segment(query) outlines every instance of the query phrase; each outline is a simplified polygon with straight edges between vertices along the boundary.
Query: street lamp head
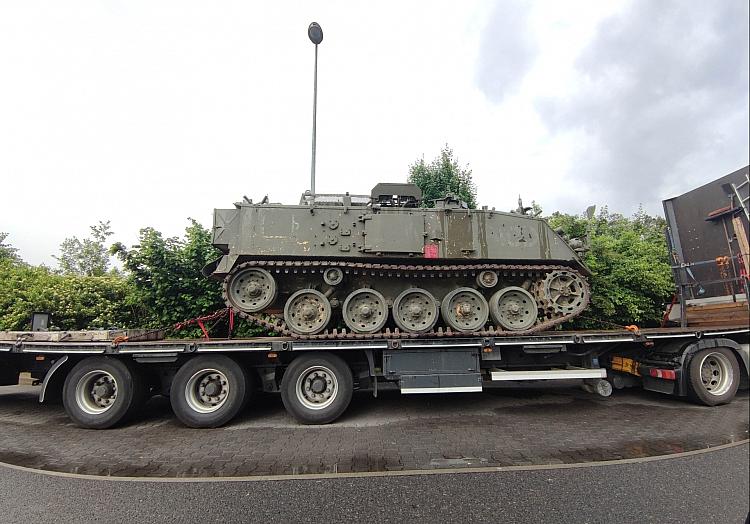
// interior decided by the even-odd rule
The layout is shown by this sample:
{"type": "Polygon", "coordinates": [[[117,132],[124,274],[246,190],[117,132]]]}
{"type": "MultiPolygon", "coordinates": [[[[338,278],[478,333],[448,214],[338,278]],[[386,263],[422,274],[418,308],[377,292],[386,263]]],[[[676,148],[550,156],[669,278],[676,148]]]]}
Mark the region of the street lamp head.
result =
{"type": "Polygon", "coordinates": [[[308,28],[308,35],[312,43],[316,45],[316,46],[322,42],[323,38],[323,32],[321,26],[316,22],[312,22],[308,28]]]}

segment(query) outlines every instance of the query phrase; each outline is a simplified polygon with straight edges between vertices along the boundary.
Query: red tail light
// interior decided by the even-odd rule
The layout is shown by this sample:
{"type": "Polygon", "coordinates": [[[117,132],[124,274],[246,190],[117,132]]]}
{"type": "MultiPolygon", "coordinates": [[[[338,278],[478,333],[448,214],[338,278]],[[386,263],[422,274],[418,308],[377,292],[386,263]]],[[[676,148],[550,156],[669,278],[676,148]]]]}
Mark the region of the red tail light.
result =
{"type": "Polygon", "coordinates": [[[676,374],[675,370],[662,369],[658,369],[652,368],[649,373],[651,377],[664,379],[667,380],[676,380],[676,374]]]}

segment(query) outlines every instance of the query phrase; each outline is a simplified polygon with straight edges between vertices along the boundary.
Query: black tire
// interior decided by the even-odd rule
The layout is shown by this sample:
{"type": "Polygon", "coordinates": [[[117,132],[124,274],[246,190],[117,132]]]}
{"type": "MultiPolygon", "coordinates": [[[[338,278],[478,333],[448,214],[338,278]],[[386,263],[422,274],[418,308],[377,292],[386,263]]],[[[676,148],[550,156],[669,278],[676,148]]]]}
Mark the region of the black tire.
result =
{"type": "Polygon", "coordinates": [[[252,391],[251,377],[235,360],[223,355],[192,357],[180,367],[173,379],[170,390],[170,402],[176,417],[187,426],[195,428],[209,428],[218,427],[227,423],[239,413],[245,405],[252,391]],[[209,384],[220,389],[212,398],[207,386],[202,388],[201,384],[209,384]]]}
{"type": "Polygon", "coordinates": [[[738,389],[741,378],[739,364],[733,352],[727,348],[720,347],[701,350],[692,356],[688,366],[688,392],[690,399],[697,403],[712,406],[729,403],[733,400],[738,389]]]}
{"type": "Polygon", "coordinates": [[[109,428],[130,418],[142,404],[148,392],[147,388],[135,363],[110,357],[89,357],[76,364],[67,375],[63,386],[62,399],[65,411],[74,423],[84,428],[99,429],[109,428]],[[94,388],[103,388],[101,397],[94,397],[94,388]]]}
{"type": "Polygon", "coordinates": [[[346,409],[351,401],[353,390],[353,379],[351,369],[340,357],[327,353],[315,353],[300,355],[288,366],[284,373],[281,385],[281,394],[283,403],[287,411],[299,422],[303,424],[327,424],[337,419],[346,409]],[[311,389],[313,381],[317,382],[315,387],[326,387],[323,391],[316,393],[311,389]],[[313,407],[317,403],[319,407],[313,407]]]}

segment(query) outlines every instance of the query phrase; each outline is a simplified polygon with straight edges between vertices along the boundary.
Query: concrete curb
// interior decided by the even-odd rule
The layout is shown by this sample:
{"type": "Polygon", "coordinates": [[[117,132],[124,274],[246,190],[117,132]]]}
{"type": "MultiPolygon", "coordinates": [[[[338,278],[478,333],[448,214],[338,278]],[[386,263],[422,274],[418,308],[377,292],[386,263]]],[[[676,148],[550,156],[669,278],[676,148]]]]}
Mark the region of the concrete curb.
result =
{"type": "Polygon", "coordinates": [[[665,455],[658,455],[638,458],[564,464],[462,468],[448,468],[421,470],[310,474],[292,475],[268,475],[229,477],[130,477],[104,476],[48,471],[0,462],[0,467],[23,472],[47,476],[83,480],[98,480],[120,482],[188,483],[278,481],[340,479],[374,477],[408,476],[456,474],[476,474],[523,471],[537,471],[635,464],[682,458],[728,449],[750,443],[750,438],[744,440],[702,449],[665,455]]]}

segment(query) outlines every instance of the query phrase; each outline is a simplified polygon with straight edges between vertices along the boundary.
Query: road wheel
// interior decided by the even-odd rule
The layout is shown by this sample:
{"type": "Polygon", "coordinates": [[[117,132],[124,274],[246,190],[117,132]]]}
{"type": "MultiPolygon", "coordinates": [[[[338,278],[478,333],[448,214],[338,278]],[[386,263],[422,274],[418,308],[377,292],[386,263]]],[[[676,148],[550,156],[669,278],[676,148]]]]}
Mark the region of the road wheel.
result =
{"type": "Polygon", "coordinates": [[[267,271],[261,268],[249,267],[237,271],[228,277],[225,283],[226,296],[233,307],[241,311],[252,313],[258,312],[269,306],[277,299],[278,288],[272,275],[267,271]]]}
{"type": "Polygon", "coordinates": [[[400,293],[394,301],[392,309],[395,322],[400,329],[407,332],[418,333],[426,332],[432,329],[437,321],[439,315],[437,302],[433,296],[426,290],[418,288],[411,288],[400,293]]]}
{"type": "Polygon", "coordinates": [[[316,334],[324,330],[331,318],[331,306],[327,297],[319,291],[312,289],[302,289],[291,295],[285,304],[284,311],[284,318],[287,325],[295,333],[307,335],[316,334]]]}
{"type": "Polygon", "coordinates": [[[489,311],[489,307],[485,298],[475,289],[466,287],[462,287],[449,292],[443,299],[441,307],[441,314],[448,327],[463,332],[472,332],[481,330],[487,322],[489,311]]]}
{"type": "Polygon", "coordinates": [[[347,408],[351,400],[353,389],[353,378],[349,366],[339,357],[328,353],[305,354],[295,359],[287,368],[284,373],[281,386],[281,395],[286,410],[301,424],[327,424],[337,419],[347,408]]]}
{"type": "Polygon", "coordinates": [[[74,366],[65,379],[63,387],[63,405],[68,416],[78,425],[85,428],[102,429],[111,427],[128,418],[144,403],[148,393],[148,389],[134,363],[109,357],[91,357],[83,360],[74,366]]]}
{"type": "Polygon", "coordinates": [[[366,288],[354,290],[345,300],[342,309],[342,315],[346,325],[355,333],[375,333],[381,330],[387,321],[389,312],[387,303],[383,295],[374,289],[366,288]]]}
{"type": "Polygon", "coordinates": [[[221,355],[192,357],[181,366],[175,375],[170,390],[170,401],[176,417],[185,425],[196,428],[208,428],[221,426],[237,415],[247,402],[252,389],[249,375],[245,371],[234,359],[221,355]]]}
{"type": "Polygon", "coordinates": [[[702,350],[693,355],[688,366],[688,386],[690,398],[695,402],[710,406],[729,403],[734,397],[738,389],[740,378],[740,371],[738,362],[732,351],[727,348],[711,348],[702,350]]]}
{"type": "Polygon", "coordinates": [[[493,321],[507,330],[518,331],[529,329],[535,324],[537,320],[538,310],[536,302],[533,296],[527,291],[520,287],[511,286],[500,290],[493,294],[489,302],[490,312],[493,321]]]}

